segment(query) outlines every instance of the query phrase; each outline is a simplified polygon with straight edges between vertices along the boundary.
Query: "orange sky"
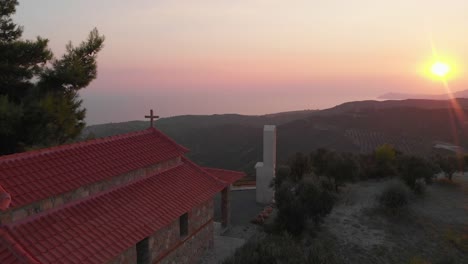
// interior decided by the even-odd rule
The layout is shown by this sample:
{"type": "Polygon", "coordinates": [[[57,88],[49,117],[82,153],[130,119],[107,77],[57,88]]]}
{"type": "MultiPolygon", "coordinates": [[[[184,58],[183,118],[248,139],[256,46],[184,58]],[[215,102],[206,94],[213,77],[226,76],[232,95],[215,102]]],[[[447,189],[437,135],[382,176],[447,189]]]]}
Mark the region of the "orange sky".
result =
{"type": "Polygon", "coordinates": [[[38,35],[49,38],[51,47],[56,54],[61,54],[68,39],[76,43],[85,38],[90,29],[96,26],[106,37],[105,47],[99,57],[98,79],[82,93],[88,112],[88,122],[93,123],[139,119],[150,108],[156,108],[162,116],[185,114],[205,114],[230,112],[256,114],[298,109],[312,109],[328,107],[350,100],[371,99],[387,92],[426,93],[444,93],[442,84],[421,75],[421,67],[432,60],[431,37],[439,54],[453,61],[459,71],[457,79],[449,81],[453,90],[468,89],[468,82],[463,70],[468,59],[468,1],[458,0],[436,1],[427,0],[395,1],[362,0],[350,1],[306,1],[252,0],[228,1],[210,0],[188,1],[149,1],[104,0],[98,1],[21,0],[15,20],[26,28],[24,38],[32,38],[38,35]]]}

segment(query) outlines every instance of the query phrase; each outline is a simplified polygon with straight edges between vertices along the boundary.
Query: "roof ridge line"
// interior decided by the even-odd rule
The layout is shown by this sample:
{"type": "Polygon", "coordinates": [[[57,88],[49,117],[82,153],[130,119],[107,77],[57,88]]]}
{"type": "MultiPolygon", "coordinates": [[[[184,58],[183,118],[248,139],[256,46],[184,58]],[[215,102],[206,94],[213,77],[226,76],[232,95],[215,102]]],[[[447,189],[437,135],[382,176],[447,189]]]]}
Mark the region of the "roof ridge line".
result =
{"type": "Polygon", "coordinates": [[[185,157],[182,157],[182,160],[184,160],[191,164],[195,167],[200,171],[206,174],[212,178],[216,181],[217,181],[223,184],[228,184],[228,182],[226,182],[213,175],[206,170],[202,167],[198,165],[192,161],[185,157]]]}
{"type": "Polygon", "coordinates": [[[176,165],[157,172],[156,173],[152,173],[143,177],[139,179],[128,182],[122,185],[118,185],[104,191],[101,191],[96,193],[74,201],[67,203],[55,208],[41,212],[30,217],[27,217],[11,224],[3,225],[13,228],[27,223],[42,217],[48,214],[51,214],[56,212],[67,208],[87,201],[107,194],[140,182],[146,180],[150,178],[174,169],[184,165],[184,163],[179,163],[176,165]]]}
{"type": "Polygon", "coordinates": [[[229,170],[216,168],[206,167],[202,167],[202,169],[203,169],[215,177],[219,180],[228,184],[232,184],[236,181],[246,176],[245,172],[229,170]],[[227,174],[234,175],[235,179],[233,181],[232,177],[230,178],[226,178],[219,175],[217,174],[223,174],[223,173],[227,174]]]}
{"type": "Polygon", "coordinates": [[[204,169],[208,169],[222,171],[236,173],[242,174],[243,172],[231,170],[218,168],[208,167],[201,167],[204,169]]]}
{"type": "Polygon", "coordinates": [[[159,130],[153,127],[151,127],[147,129],[156,133],[160,136],[163,137],[179,149],[183,151],[184,152],[188,152],[189,150],[189,149],[179,144],[174,140],[168,136],[163,133],[159,130]]]}
{"type": "Polygon", "coordinates": [[[177,148],[183,152],[187,152],[190,150],[185,147],[180,145],[172,139],[157,129],[155,128],[149,128],[144,130],[134,131],[129,133],[114,135],[106,137],[71,143],[44,148],[6,155],[0,156],[0,163],[2,162],[22,160],[41,155],[79,148],[81,147],[110,142],[121,139],[125,139],[137,136],[146,134],[155,133],[159,136],[163,137],[177,148]]]}
{"type": "Polygon", "coordinates": [[[109,136],[105,137],[76,142],[53,146],[44,148],[6,155],[0,156],[0,162],[8,161],[12,161],[24,159],[44,154],[59,152],[65,150],[71,149],[75,149],[80,147],[108,142],[115,141],[113,140],[121,139],[130,138],[135,136],[142,135],[152,132],[151,128],[143,130],[135,131],[128,133],[109,136]]]}

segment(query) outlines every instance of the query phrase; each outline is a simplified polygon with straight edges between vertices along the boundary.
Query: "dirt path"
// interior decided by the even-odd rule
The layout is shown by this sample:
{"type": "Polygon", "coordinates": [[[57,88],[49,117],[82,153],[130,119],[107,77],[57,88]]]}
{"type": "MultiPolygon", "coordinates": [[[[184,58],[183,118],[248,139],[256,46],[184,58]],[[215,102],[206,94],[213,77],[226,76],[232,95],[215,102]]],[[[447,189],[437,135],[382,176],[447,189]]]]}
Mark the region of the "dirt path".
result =
{"type": "Polygon", "coordinates": [[[342,192],[340,202],[325,221],[324,232],[335,238],[336,248],[343,263],[408,263],[412,259],[422,259],[434,262],[440,259],[454,258],[455,263],[468,263],[468,253],[450,241],[459,238],[464,234],[468,236],[468,176],[459,176],[454,179],[456,185],[436,184],[428,187],[424,197],[412,197],[409,206],[397,215],[391,215],[380,209],[376,202],[376,196],[391,182],[387,181],[369,181],[350,185],[342,192]]]}

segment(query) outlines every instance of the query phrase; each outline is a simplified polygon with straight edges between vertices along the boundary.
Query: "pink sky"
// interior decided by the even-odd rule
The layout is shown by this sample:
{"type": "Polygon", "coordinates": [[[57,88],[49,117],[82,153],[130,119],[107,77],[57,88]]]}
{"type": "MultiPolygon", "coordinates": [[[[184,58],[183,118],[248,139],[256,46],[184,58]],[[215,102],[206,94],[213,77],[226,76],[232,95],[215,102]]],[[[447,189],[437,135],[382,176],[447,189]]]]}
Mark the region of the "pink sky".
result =
{"type": "Polygon", "coordinates": [[[295,1],[263,0],[227,1],[211,0],[189,1],[149,1],[103,0],[97,1],[21,0],[15,20],[26,28],[24,38],[33,38],[38,35],[49,38],[52,50],[58,55],[63,53],[65,44],[70,40],[76,43],[84,39],[93,26],[106,36],[105,47],[99,57],[98,79],[82,92],[88,112],[87,120],[90,124],[140,119],[152,107],[161,115],[232,113],[259,114],[290,110],[326,108],[346,101],[372,99],[386,92],[425,93],[444,93],[443,86],[420,74],[422,66],[432,60],[431,36],[439,54],[453,61],[459,71],[458,77],[449,83],[453,90],[468,89],[463,63],[468,61],[468,38],[465,33],[468,26],[468,1],[460,0],[443,1],[415,0],[374,1],[368,0],[346,1],[295,1]]]}

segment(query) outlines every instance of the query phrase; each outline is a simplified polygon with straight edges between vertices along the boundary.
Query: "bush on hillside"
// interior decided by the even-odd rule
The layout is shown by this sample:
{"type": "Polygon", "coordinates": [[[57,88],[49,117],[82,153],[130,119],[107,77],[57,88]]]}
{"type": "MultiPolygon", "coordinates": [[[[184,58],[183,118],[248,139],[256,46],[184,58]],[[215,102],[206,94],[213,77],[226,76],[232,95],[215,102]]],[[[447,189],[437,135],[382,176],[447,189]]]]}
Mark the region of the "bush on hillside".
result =
{"type": "Polygon", "coordinates": [[[397,167],[397,158],[403,154],[397,150],[392,146],[388,144],[384,144],[376,149],[372,154],[362,154],[356,157],[358,158],[360,169],[359,179],[363,180],[372,179],[376,179],[395,176],[398,174],[397,167]]]}
{"type": "Polygon", "coordinates": [[[353,154],[347,153],[337,153],[331,152],[328,158],[329,158],[327,166],[325,170],[325,174],[329,179],[333,179],[335,186],[335,191],[338,192],[338,187],[343,186],[346,182],[350,182],[354,181],[358,177],[360,170],[359,164],[357,160],[353,154]]]}
{"type": "Polygon", "coordinates": [[[360,164],[356,155],[349,153],[338,153],[333,151],[329,151],[324,149],[318,149],[318,150],[310,154],[310,160],[312,161],[313,169],[316,175],[321,176],[326,176],[329,180],[329,182],[333,182],[334,188],[337,193],[338,191],[338,187],[343,185],[347,182],[355,181],[358,177],[360,172],[360,164]]]}
{"type": "Polygon", "coordinates": [[[318,225],[323,222],[323,218],[331,212],[336,200],[335,194],[326,189],[324,189],[319,185],[313,182],[305,180],[298,186],[298,190],[299,198],[304,206],[306,213],[306,217],[311,220],[312,220],[315,225],[318,225]]]}
{"type": "Polygon", "coordinates": [[[407,188],[404,185],[400,184],[393,184],[386,187],[380,196],[378,196],[378,200],[381,206],[388,209],[398,209],[403,207],[407,205],[409,200],[407,188]]]}
{"type": "Polygon", "coordinates": [[[420,190],[421,185],[417,183],[419,179],[430,185],[433,181],[435,173],[438,171],[437,166],[425,159],[420,157],[402,155],[398,160],[398,169],[399,175],[403,182],[412,190],[417,194],[420,190]]]}
{"type": "Polygon", "coordinates": [[[397,152],[394,147],[388,144],[384,144],[376,149],[374,153],[375,164],[374,171],[376,177],[380,178],[387,177],[391,177],[396,175],[396,154],[397,152]]]}
{"type": "Polygon", "coordinates": [[[426,189],[426,184],[424,180],[422,179],[417,179],[415,185],[413,189],[414,193],[418,195],[423,195],[425,193],[426,189]]]}
{"type": "Polygon", "coordinates": [[[288,235],[269,235],[262,238],[258,237],[254,237],[241,247],[236,250],[234,254],[223,262],[223,264],[259,264],[282,263],[304,263],[304,255],[300,246],[288,235]]]}
{"type": "Polygon", "coordinates": [[[311,164],[310,157],[300,152],[297,152],[293,157],[289,159],[288,164],[290,169],[289,173],[292,180],[296,182],[301,180],[305,174],[309,174],[312,170],[312,166],[311,164]]]}
{"type": "Polygon", "coordinates": [[[335,190],[335,186],[334,182],[330,181],[330,179],[326,178],[328,179],[319,179],[319,185],[320,185],[322,189],[329,191],[333,191],[335,190]]]}
{"type": "Polygon", "coordinates": [[[297,189],[297,185],[289,181],[284,181],[280,186],[275,192],[275,197],[276,207],[278,208],[278,212],[277,216],[275,220],[276,227],[275,229],[280,232],[284,230],[292,234],[297,235],[301,234],[305,227],[307,216],[306,218],[305,204],[299,199],[299,195],[297,189]]]}
{"type": "Polygon", "coordinates": [[[275,199],[278,210],[278,214],[275,220],[276,230],[281,232],[286,231],[296,236],[301,234],[305,228],[308,221],[310,220],[316,225],[320,224],[325,216],[331,212],[336,199],[335,194],[323,188],[317,183],[314,182],[309,178],[296,183],[289,181],[283,181],[275,193],[275,199]]]}
{"type": "Polygon", "coordinates": [[[438,166],[445,176],[445,177],[451,181],[455,172],[464,170],[464,157],[458,157],[454,155],[448,156],[441,156],[439,155],[434,158],[435,161],[438,166]]]}
{"type": "Polygon", "coordinates": [[[224,260],[223,264],[263,264],[286,263],[296,264],[309,263],[320,263],[327,264],[336,263],[334,260],[334,256],[330,249],[319,245],[309,248],[305,248],[302,244],[289,235],[285,234],[280,235],[268,235],[264,237],[254,237],[241,247],[230,257],[224,260]]]}
{"type": "Polygon", "coordinates": [[[281,165],[276,169],[276,176],[274,177],[270,186],[276,188],[274,189],[278,189],[280,185],[281,187],[282,182],[289,179],[291,173],[291,169],[287,166],[281,165]]]}
{"type": "Polygon", "coordinates": [[[328,166],[329,156],[330,151],[324,148],[319,148],[311,153],[310,154],[310,160],[312,164],[313,170],[317,175],[324,175],[325,171],[328,166]]]}

